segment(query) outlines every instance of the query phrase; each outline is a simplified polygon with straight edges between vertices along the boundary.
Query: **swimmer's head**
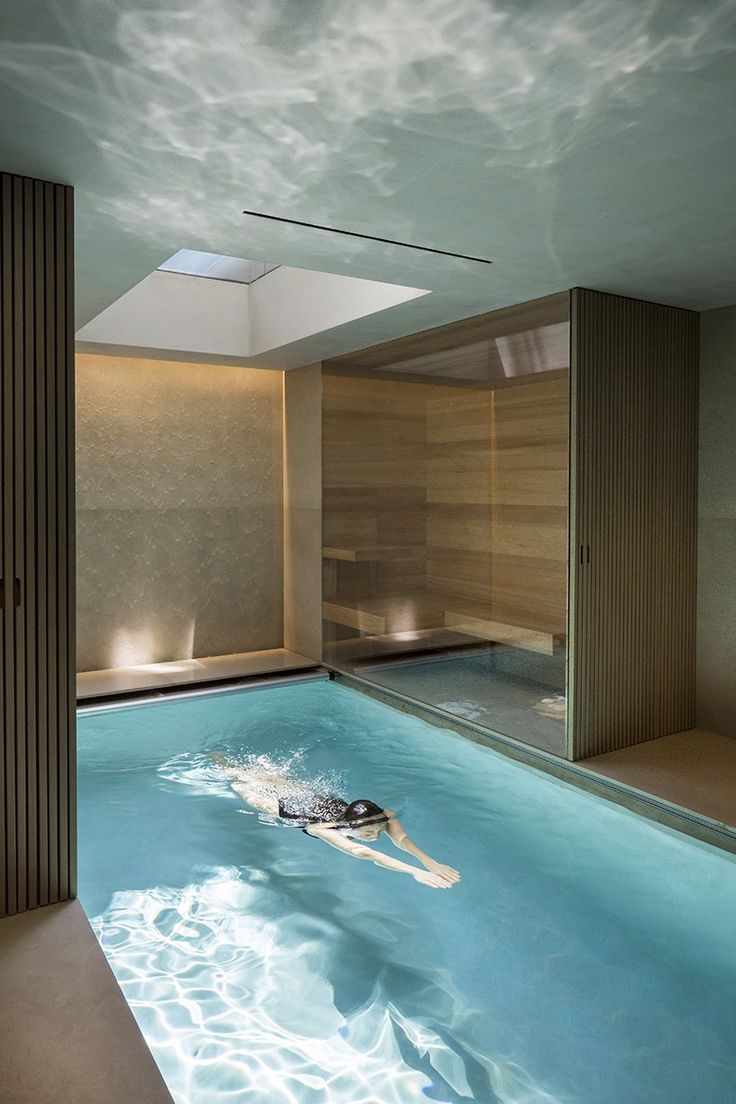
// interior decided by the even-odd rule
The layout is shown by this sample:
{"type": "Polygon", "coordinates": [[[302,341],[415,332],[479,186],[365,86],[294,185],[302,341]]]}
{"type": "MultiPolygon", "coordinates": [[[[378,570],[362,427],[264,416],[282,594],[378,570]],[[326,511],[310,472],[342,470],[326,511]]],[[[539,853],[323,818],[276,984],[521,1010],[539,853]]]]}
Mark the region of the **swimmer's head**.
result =
{"type": "Polygon", "coordinates": [[[350,803],[345,809],[339,821],[349,826],[351,835],[361,839],[370,841],[378,839],[387,826],[389,818],[386,812],[372,801],[365,799],[359,799],[350,803]]]}

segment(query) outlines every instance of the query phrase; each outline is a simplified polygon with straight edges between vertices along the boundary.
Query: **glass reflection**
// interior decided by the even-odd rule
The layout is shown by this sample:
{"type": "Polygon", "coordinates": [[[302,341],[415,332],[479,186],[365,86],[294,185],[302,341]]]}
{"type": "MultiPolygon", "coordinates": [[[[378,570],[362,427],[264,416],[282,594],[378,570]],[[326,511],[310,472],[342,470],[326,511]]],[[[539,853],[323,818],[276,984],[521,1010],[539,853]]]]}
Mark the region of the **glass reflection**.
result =
{"type": "Polygon", "coordinates": [[[566,754],[566,700],[569,325],[566,295],[532,304],[392,343],[378,359],[371,350],[326,366],[324,379],[323,470],[323,609],[325,660],[378,684],[559,755],[566,754]]]}

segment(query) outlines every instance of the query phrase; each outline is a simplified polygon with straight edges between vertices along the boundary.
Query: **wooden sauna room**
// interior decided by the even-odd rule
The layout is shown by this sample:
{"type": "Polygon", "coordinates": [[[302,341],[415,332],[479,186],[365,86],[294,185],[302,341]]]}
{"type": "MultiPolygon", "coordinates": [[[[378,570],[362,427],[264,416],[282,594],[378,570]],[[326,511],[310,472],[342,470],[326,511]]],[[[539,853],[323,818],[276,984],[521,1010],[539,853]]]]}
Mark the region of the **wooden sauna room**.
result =
{"type": "Polygon", "coordinates": [[[631,743],[689,724],[694,584],[695,331],[692,312],[576,289],[429,330],[322,363],[322,655],[326,663],[375,685],[556,755],[577,758],[609,745],[613,728],[631,743]],[[663,515],[661,503],[677,492],[678,518],[663,515]],[[660,602],[641,603],[641,587],[660,588],[660,602]],[[643,630],[659,644],[642,648],[643,630]]]}

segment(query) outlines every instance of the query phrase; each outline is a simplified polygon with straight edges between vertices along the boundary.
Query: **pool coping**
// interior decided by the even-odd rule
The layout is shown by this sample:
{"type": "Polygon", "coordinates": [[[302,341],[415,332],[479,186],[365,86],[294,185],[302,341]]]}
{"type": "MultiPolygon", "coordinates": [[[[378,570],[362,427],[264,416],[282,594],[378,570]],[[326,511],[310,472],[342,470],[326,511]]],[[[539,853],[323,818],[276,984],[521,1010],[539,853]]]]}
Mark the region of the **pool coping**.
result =
{"type": "Polygon", "coordinates": [[[454,716],[440,709],[379,686],[354,674],[330,669],[332,680],[443,729],[488,747],[507,757],[542,771],[587,792],[625,808],[663,826],[736,855],[736,828],[615,779],[604,776],[578,763],[567,760],[476,724],[470,720],[454,716]]]}
{"type": "Polygon", "coordinates": [[[187,683],[161,687],[127,691],[86,699],[77,699],[76,714],[83,715],[190,698],[257,689],[316,680],[325,681],[332,677],[332,673],[323,665],[315,664],[311,668],[290,672],[276,672],[265,675],[247,675],[226,679],[207,679],[191,684],[187,683]]]}

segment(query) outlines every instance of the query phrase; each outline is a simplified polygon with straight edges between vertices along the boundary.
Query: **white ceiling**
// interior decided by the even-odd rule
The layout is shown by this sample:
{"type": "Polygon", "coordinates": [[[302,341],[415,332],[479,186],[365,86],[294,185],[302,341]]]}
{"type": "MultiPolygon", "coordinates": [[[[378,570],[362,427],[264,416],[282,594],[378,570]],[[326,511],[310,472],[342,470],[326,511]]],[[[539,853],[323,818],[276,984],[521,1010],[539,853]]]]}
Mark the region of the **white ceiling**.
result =
{"type": "Polygon", "coordinates": [[[163,357],[185,361],[194,353],[198,359],[218,360],[281,369],[294,367],[294,351],[302,347],[305,339],[323,336],[325,332],[426,294],[424,290],[280,266],[251,283],[198,277],[180,273],[156,270],[76,332],[77,349],[84,352],[119,353],[143,357],[163,357]]]}
{"type": "Polygon", "coordinates": [[[736,302],[736,1],[687,0],[344,0],[157,0],[156,6],[131,0],[4,0],[0,35],[0,169],[72,183],[77,192],[79,323],[94,316],[181,247],[431,289],[434,293],[299,347],[299,358],[315,358],[579,284],[701,309],[736,302]],[[245,208],[494,259],[490,267],[244,217],[245,208]]]}

